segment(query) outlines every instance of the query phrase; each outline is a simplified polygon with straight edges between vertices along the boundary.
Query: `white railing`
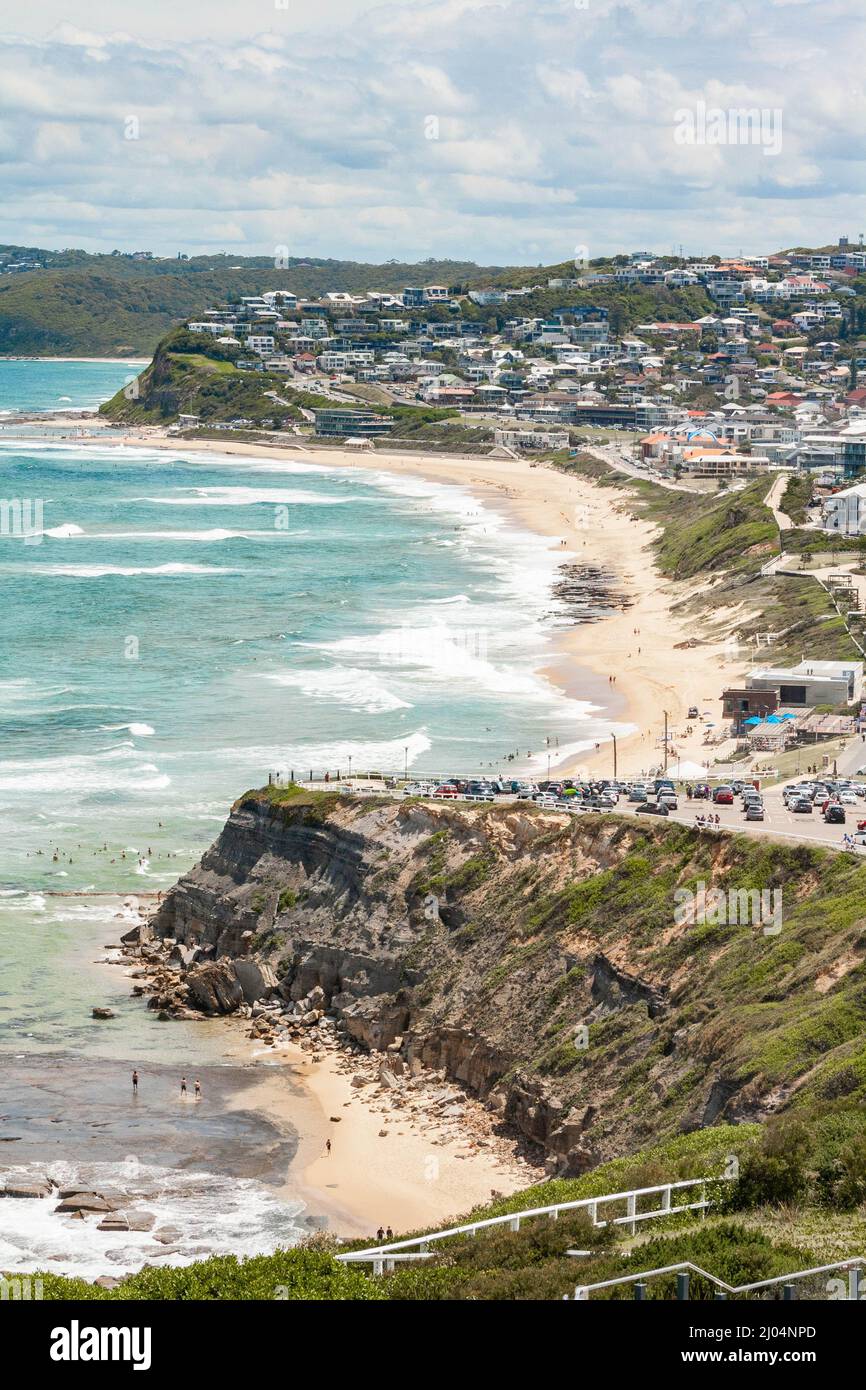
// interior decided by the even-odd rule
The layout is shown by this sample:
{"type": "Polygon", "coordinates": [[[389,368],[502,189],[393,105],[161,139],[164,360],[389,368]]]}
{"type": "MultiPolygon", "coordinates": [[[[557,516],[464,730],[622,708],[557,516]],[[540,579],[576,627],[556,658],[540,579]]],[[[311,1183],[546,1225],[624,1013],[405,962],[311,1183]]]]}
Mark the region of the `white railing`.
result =
{"type": "Polygon", "coordinates": [[[726,1175],[719,1178],[699,1178],[683,1180],[529,1209],[370,1247],[361,1251],[337,1255],[337,1260],[347,1263],[372,1263],[377,1274],[392,1266],[394,1260],[408,1257],[412,1259],[429,1257],[431,1244],[459,1236],[473,1236],[479,1231],[506,1225],[513,1231],[519,1231],[523,1221],[540,1216],[556,1221],[562,1212],[588,1211],[592,1227],[599,1228],[609,1225],[626,1225],[633,1236],[639,1222],[691,1211],[704,1211],[713,1204],[706,1192],[708,1183],[734,1180],[726,1175]],[[601,1219],[599,1209],[613,1202],[626,1204],[625,1214],[601,1219]],[[660,1195],[660,1205],[648,1211],[637,1211],[638,1200],[656,1194],[660,1195]],[[697,1200],[674,1204],[674,1193],[679,1194],[698,1187],[701,1195],[697,1200]]]}
{"type": "MultiPolygon", "coordinates": [[[[696,1265],[687,1261],[576,1287],[573,1301],[588,1301],[591,1292],[629,1284],[636,1285],[636,1297],[642,1297],[646,1281],[652,1278],[674,1273],[678,1276],[677,1299],[689,1299],[689,1274],[694,1273],[712,1283],[723,1296],[749,1293],[783,1285],[787,1299],[793,1297],[796,1281],[831,1273],[836,1270],[848,1273],[847,1299],[860,1300],[861,1276],[866,1261],[865,1257],[856,1256],[834,1263],[798,1271],[748,1284],[733,1286],[696,1265]]],[[[842,1297],[842,1293],[836,1292],[835,1297],[842,1297]]]]}

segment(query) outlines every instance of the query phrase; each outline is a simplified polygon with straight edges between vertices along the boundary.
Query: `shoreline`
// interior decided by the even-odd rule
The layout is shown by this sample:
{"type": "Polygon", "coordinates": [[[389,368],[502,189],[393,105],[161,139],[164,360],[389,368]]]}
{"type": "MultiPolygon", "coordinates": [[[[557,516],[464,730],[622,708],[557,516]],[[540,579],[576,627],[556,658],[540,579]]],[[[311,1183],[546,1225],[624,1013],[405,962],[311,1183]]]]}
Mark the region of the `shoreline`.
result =
{"type": "MultiPolygon", "coordinates": [[[[617,736],[617,775],[640,775],[663,763],[665,714],[668,714],[669,760],[704,764],[713,756],[699,719],[686,734],[688,708],[695,706],[721,728],[721,689],[741,679],[743,663],[729,659],[722,641],[705,641],[690,647],[695,635],[672,611],[675,585],[657,572],[652,544],[656,528],[630,514],[626,497],[601,488],[590,481],[526,459],[323,450],[214,440],[200,441],[133,433],[105,442],[118,447],[148,447],[231,456],[304,462],[406,476],[464,488],[512,522],[548,542],[548,551],[561,541],[564,563],[584,561],[613,572],[631,605],[594,621],[551,632],[551,659],[537,672],[574,700],[589,698],[572,666],[611,683],[609,698],[592,717],[610,721],[611,726],[633,725],[633,732],[617,736]],[[676,680],[661,673],[676,670],[676,680]]],[[[551,748],[551,770],[566,776],[613,776],[613,742],[609,740],[558,759],[551,748]]]]}

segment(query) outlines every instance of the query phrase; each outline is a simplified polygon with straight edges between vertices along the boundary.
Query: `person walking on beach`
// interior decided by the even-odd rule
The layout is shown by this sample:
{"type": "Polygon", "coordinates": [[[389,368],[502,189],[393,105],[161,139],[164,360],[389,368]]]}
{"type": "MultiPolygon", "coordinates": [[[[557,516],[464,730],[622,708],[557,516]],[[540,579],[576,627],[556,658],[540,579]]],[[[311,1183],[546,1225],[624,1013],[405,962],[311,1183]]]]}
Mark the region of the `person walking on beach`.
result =
{"type": "Polygon", "coordinates": [[[200,1080],[196,1079],[194,1083],[194,1090],[195,1098],[199,1101],[202,1097],[202,1090],[200,1080]]]}
{"type": "Polygon", "coordinates": [[[132,1083],[133,1095],[137,1095],[138,1089],[138,1083],[139,1079],[137,1070],[134,1069],[132,1073],[132,1083]]]}
{"type": "Polygon", "coordinates": [[[187,1093],[187,1081],[185,1076],[181,1078],[180,1087],[180,1092],[181,1096],[185,1096],[187,1093]]]}
{"type": "Polygon", "coordinates": [[[332,1146],[331,1140],[332,1139],[328,1138],[325,1145],[327,1154],[330,1155],[332,1146]]]}

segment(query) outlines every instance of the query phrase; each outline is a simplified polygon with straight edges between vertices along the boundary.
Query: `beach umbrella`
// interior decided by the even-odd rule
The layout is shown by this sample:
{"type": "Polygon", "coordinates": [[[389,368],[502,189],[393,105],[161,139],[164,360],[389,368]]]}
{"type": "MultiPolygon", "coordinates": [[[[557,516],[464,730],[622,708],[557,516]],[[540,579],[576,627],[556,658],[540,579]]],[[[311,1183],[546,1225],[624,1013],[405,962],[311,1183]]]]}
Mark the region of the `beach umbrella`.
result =
{"type": "Polygon", "coordinates": [[[782,721],[780,717],[774,714],[769,715],[765,721],[769,724],[780,724],[782,721]]]}
{"type": "Polygon", "coordinates": [[[744,721],[746,726],[753,727],[758,725],[762,722],[760,718],[755,716],[753,716],[744,721]]]}
{"type": "Polygon", "coordinates": [[[796,718],[795,714],[791,712],[786,712],[781,715],[781,720],[792,720],[796,718]]]}

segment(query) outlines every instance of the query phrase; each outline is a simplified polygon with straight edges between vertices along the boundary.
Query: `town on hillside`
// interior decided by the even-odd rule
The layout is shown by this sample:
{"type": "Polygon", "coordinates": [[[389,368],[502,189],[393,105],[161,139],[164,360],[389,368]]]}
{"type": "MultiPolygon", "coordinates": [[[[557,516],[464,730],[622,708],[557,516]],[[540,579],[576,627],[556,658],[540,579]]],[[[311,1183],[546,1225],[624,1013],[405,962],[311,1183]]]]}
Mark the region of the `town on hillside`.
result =
{"type": "MultiPolygon", "coordinates": [[[[866,466],[866,386],[857,385],[866,363],[865,249],[841,237],[836,251],[696,259],[637,252],[616,257],[599,269],[579,262],[573,277],[548,277],[543,283],[470,289],[436,284],[406,287],[401,293],[334,289],[313,300],[279,288],[214,306],[185,324],[192,338],[176,347],[221,358],[243,372],[261,372],[304,394],[295,430],[365,448],[393,432],[398,406],[443,412],[463,426],[463,438],[519,453],[560,451],[587,438],[576,430],[615,431],[621,459],[648,476],[730,484],[775,469],[811,469],[827,503],[826,527],[846,533],[866,530],[865,486],[856,481],[866,466]],[[708,311],[680,320],[668,317],[672,303],[708,305],[708,311]],[[657,316],[630,323],[622,305],[655,304],[657,316]],[[542,315],[520,311],[526,300],[554,305],[542,315]]],[[[175,430],[286,425],[286,419],[210,419],[181,411],[175,430]]],[[[279,407],[279,390],[268,393],[279,407]]]]}

